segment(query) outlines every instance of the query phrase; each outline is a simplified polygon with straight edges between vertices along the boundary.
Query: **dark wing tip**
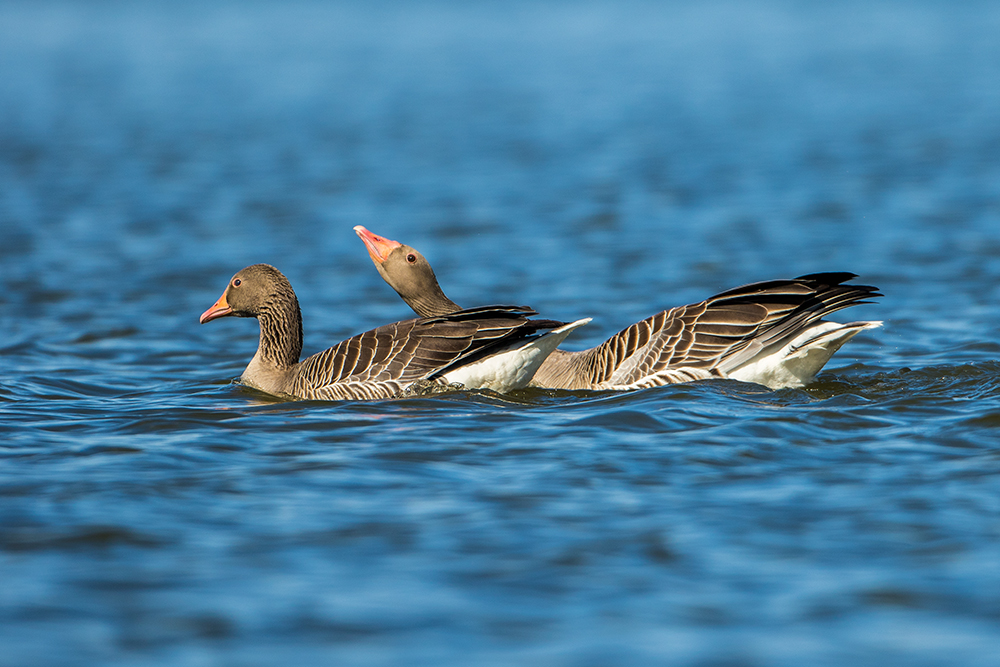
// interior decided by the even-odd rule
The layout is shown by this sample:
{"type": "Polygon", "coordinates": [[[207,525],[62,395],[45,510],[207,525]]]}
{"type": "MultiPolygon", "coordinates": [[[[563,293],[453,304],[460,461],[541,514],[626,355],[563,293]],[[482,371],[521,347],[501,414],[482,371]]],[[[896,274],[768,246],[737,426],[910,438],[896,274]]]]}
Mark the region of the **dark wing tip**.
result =
{"type": "Polygon", "coordinates": [[[809,274],[796,277],[795,280],[800,281],[812,281],[830,285],[838,285],[847,281],[858,277],[858,275],[850,272],[822,272],[809,274]]]}
{"type": "Polygon", "coordinates": [[[556,329],[560,327],[565,326],[568,322],[546,319],[542,320],[530,320],[528,324],[534,331],[549,330],[556,329]]]}
{"type": "Polygon", "coordinates": [[[424,323],[451,321],[462,321],[493,318],[525,318],[539,314],[535,310],[526,306],[500,305],[492,305],[460,310],[452,313],[422,319],[424,323]]]}
{"type": "MultiPolygon", "coordinates": [[[[796,278],[795,281],[799,281],[815,283],[817,287],[833,288],[838,286],[842,289],[849,289],[856,293],[863,293],[865,298],[883,297],[885,295],[878,291],[879,288],[869,285],[848,284],[843,285],[848,281],[858,277],[858,275],[850,272],[823,272],[821,273],[807,274],[796,278]]],[[[856,304],[861,302],[853,302],[856,304]]]]}

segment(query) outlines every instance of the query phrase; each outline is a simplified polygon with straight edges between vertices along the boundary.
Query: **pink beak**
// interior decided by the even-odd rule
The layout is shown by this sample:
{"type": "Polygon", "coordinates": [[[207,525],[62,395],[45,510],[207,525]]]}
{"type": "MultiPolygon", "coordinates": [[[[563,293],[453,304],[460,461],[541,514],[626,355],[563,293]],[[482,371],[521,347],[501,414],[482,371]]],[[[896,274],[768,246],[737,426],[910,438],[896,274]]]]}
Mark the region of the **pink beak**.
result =
{"type": "Polygon", "coordinates": [[[203,324],[209,321],[232,314],[233,310],[229,305],[226,299],[226,293],[224,292],[212,307],[205,311],[200,317],[200,323],[203,324]]]}
{"type": "Polygon", "coordinates": [[[369,231],[363,226],[359,225],[352,228],[365,244],[372,259],[378,266],[386,260],[393,249],[402,246],[398,242],[376,235],[369,231]]]}

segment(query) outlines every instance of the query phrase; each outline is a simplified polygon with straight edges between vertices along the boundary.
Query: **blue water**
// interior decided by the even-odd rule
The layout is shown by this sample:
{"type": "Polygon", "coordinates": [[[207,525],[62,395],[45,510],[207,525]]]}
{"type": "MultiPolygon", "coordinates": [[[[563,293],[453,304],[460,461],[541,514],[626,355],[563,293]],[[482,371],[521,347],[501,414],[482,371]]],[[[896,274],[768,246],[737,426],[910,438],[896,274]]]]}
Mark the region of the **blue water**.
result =
{"type": "Polygon", "coordinates": [[[788,665],[996,665],[1000,634],[1000,8],[996,2],[758,3],[2,3],[0,16],[0,665],[788,665]],[[255,322],[235,319],[197,325],[233,273],[252,262],[272,262],[289,276],[303,305],[307,354],[410,313],[379,277],[351,228],[358,224],[422,250],[452,298],[461,304],[524,303],[555,319],[595,318],[566,347],[588,347],[639,318],[747,282],[819,271],[852,271],[887,295],[840,318],[886,320],[842,349],[812,388],[774,391],[717,380],[622,394],[530,390],[506,396],[472,393],[372,403],[279,402],[233,383],[257,346],[255,322]]]}

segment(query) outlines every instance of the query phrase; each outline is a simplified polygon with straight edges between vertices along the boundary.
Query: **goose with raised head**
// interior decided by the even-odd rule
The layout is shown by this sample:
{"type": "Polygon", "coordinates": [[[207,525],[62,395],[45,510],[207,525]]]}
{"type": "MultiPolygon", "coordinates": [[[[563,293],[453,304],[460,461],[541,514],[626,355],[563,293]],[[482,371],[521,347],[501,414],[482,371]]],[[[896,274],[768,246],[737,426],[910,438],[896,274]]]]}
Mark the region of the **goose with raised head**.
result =
{"type": "Polygon", "coordinates": [[[380,399],[400,396],[419,388],[445,388],[457,385],[467,389],[491,389],[501,393],[525,387],[544,360],[572,330],[589,322],[589,318],[571,323],[528,319],[536,312],[526,307],[488,307],[465,310],[393,323],[362,333],[300,361],[303,342],[301,311],[295,293],[285,275],[270,265],[258,264],[241,269],[230,281],[220,299],[200,316],[201,324],[226,316],[257,318],[260,328],[259,348],[240,378],[244,384],[274,395],[307,399],[380,399]]]}
{"type": "MultiPolygon", "coordinates": [[[[762,384],[772,388],[807,386],[842,345],[865,329],[881,326],[881,321],[862,321],[843,324],[823,320],[825,316],[855,304],[869,303],[866,299],[882,296],[874,286],[847,284],[856,274],[842,272],[809,274],[796,278],[753,283],[717,294],[703,301],[666,310],[631,325],[594,348],[574,352],[555,350],[544,362],[533,378],[532,386],[567,389],[627,390],[709,378],[728,378],[762,384]]],[[[441,315],[461,309],[444,294],[428,261],[415,249],[356,226],[354,230],[365,244],[380,275],[417,314],[424,316],[441,315]]]]}

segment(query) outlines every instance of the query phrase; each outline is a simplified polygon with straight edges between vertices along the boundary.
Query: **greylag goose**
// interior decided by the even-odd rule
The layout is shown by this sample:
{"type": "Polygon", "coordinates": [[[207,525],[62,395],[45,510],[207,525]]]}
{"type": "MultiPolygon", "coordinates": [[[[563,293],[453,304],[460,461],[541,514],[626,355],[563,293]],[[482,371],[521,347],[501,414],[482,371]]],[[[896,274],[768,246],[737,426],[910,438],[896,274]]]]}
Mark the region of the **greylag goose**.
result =
{"type": "Polygon", "coordinates": [[[303,343],[301,314],[297,298],[286,276],[270,265],[258,264],[241,269],[230,281],[220,299],[200,316],[201,324],[224,316],[257,317],[260,327],[259,348],[240,378],[245,384],[274,395],[308,399],[377,399],[394,397],[418,390],[459,386],[469,389],[487,388],[502,392],[525,387],[544,360],[572,330],[590,321],[585,319],[568,324],[556,321],[527,319],[536,312],[526,307],[484,307],[388,324],[348,339],[331,348],[299,361],[303,343]]]}
{"type": "MultiPolygon", "coordinates": [[[[806,386],[840,347],[863,330],[880,326],[882,322],[866,321],[843,324],[823,320],[823,316],[881,295],[874,286],[842,284],[856,276],[850,273],[816,273],[795,278],[754,283],[725,291],[701,302],[665,310],[626,328],[594,348],[573,352],[554,350],[536,373],[531,385],[548,388],[614,390],[628,390],[702,379],[723,377],[766,385],[771,388],[806,386]]],[[[353,229],[364,242],[380,275],[419,316],[443,315],[461,308],[444,294],[428,261],[417,250],[357,226],[353,229]]]]}

